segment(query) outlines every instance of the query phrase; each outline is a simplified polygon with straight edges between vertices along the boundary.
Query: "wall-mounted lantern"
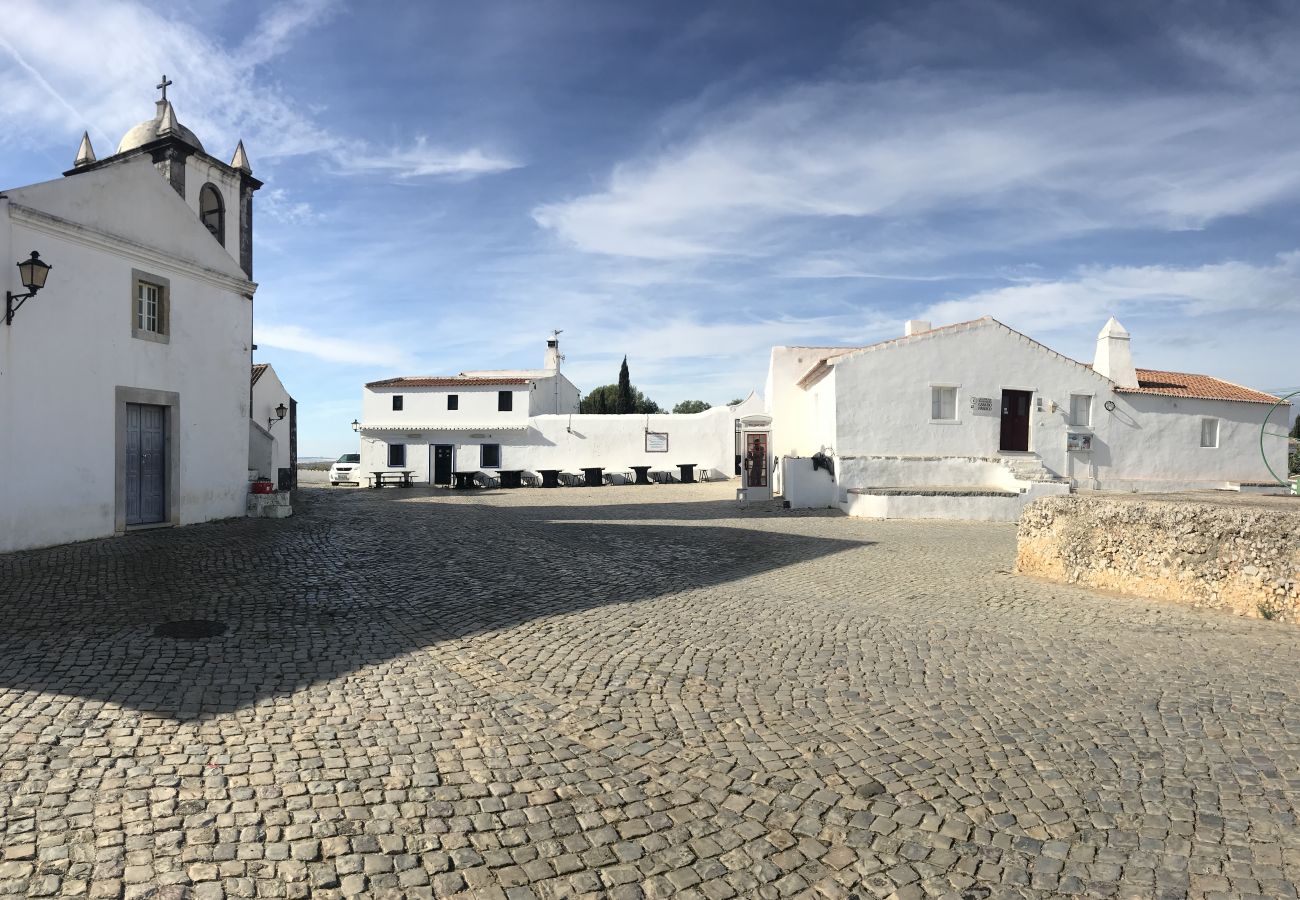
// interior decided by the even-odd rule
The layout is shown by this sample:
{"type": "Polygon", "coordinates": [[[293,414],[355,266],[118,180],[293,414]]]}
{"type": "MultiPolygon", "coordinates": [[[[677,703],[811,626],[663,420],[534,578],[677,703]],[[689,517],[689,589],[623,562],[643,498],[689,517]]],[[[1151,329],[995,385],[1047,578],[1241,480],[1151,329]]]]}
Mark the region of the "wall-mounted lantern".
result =
{"type": "Polygon", "coordinates": [[[17,263],[22,283],[27,290],[26,294],[15,294],[6,290],[6,303],[5,324],[10,325],[16,312],[26,300],[32,297],[45,286],[46,279],[52,266],[40,260],[38,252],[32,251],[29,259],[17,263]]]}
{"type": "Polygon", "coordinates": [[[268,418],[268,430],[270,430],[275,423],[284,419],[288,411],[287,407],[282,403],[275,408],[275,418],[268,418]]]}
{"type": "Polygon", "coordinates": [[[352,430],[359,433],[361,428],[361,424],[358,420],[354,419],[351,424],[352,430]]]}

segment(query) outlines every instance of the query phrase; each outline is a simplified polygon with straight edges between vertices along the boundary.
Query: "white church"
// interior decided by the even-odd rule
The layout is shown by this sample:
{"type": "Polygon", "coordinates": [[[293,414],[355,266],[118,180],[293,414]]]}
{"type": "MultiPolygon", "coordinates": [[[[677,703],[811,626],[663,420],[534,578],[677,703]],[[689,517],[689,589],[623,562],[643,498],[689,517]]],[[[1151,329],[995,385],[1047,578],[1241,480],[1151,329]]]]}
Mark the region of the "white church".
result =
{"type": "Polygon", "coordinates": [[[1101,330],[1092,363],[1077,362],[989,317],[935,328],[925,321],[908,321],[904,336],[863,347],[777,347],[772,350],[766,391],[782,493],[792,506],[839,507],[852,515],[1015,520],[1024,504],[1039,495],[1077,490],[1144,491],[1281,489],[1268,471],[1286,473],[1287,440],[1283,437],[1290,408],[1271,395],[1206,375],[1136,368],[1129,333],[1112,317],[1101,330]],[[813,455],[832,464],[812,466],[813,455]]]}
{"type": "Polygon", "coordinates": [[[0,192],[0,242],[18,262],[38,252],[46,280],[35,293],[19,284],[20,270],[8,265],[6,317],[0,328],[0,453],[7,475],[0,483],[0,552],[243,515],[248,488],[253,310],[253,193],[260,187],[240,141],[228,163],[209,154],[197,136],[177,120],[164,77],[154,115],[128,131],[111,155],[99,159],[85,135],[72,166],[61,178],[0,192]]]}

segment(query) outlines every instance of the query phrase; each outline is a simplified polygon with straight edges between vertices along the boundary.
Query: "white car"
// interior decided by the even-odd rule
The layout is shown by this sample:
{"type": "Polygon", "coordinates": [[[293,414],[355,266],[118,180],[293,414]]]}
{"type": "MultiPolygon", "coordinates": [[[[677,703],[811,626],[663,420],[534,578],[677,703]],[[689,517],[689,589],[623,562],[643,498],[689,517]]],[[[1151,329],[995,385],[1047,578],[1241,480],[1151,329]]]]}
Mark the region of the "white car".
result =
{"type": "Polygon", "coordinates": [[[345,482],[359,485],[361,476],[360,459],[359,454],[344,454],[332,465],[329,471],[329,482],[333,487],[345,482]]]}

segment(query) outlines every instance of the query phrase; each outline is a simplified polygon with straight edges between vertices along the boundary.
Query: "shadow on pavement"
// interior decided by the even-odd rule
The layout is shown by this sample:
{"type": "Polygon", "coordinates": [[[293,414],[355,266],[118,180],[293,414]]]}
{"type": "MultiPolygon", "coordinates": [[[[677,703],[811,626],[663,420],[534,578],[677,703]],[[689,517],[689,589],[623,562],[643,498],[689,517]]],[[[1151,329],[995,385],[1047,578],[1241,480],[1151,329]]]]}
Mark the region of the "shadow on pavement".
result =
{"type": "Polygon", "coordinates": [[[0,556],[0,689],[58,693],[113,703],[182,721],[234,710],[441,642],[508,628],[532,620],[716,585],[866,545],[861,541],[805,536],[753,527],[751,514],[726,501],[654,504],[526,505],[364,502],[368,495],[307,491],[291,520],[236,520],[0,556]],[[222,636],[190,641],[155,636],[159,623],[191,619],[214,620],[228,626],[222,636]]]}

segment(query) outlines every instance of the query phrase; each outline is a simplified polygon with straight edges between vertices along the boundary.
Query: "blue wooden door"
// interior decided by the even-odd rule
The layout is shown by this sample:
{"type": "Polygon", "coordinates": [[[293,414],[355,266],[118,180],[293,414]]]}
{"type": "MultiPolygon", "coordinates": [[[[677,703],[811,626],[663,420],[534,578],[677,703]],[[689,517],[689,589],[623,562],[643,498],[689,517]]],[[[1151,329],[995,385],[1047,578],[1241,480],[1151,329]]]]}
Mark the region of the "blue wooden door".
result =
{"type": "Polygon", "coordinates": [[[165,407],[139,404],[126,404],[125,488],[126,524],[135,525],[158,523],[166,520],[166,488],[165,407]]]}

